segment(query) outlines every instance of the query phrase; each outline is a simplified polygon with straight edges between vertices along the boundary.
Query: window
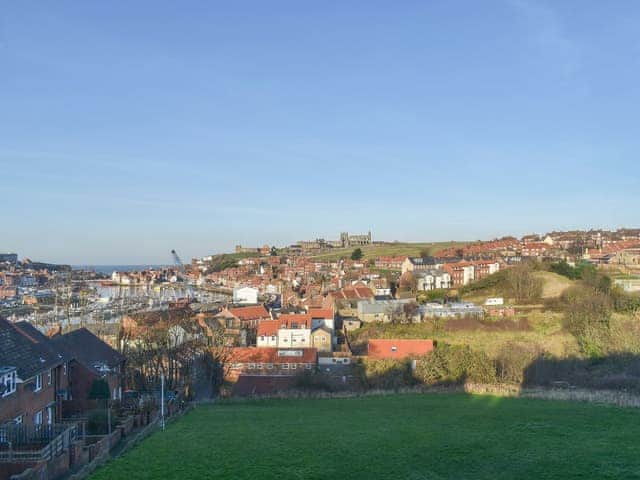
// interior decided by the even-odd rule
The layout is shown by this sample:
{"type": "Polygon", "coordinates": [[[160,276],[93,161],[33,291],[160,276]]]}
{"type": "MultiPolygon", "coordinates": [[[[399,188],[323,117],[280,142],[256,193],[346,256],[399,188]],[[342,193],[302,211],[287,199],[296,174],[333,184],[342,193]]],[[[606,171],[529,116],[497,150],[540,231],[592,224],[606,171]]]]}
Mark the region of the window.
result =
{"type": "Polygon", "coordinates": [[[53,421],[54,417],[54,407],[52,406],[48,406],[47,409],[47,423],[50,425],[54,423],[53,421]]]}
{"type": "Polygon", "coordinates": [[[391,349],[392,352],[396,352],[397,351],[397,347],[396,346],[392,346],[391,349]]]}
{"type": "Polygon", "coordinates": [[[289,364],[287,363],[283,363],[282,365],[282,369],[289,369],[289,364]]]}
{"type": "Polygon", "coordinates": [[[257,365],[257,369],[263,369],[264,367],[262,363],[258,363],[257,365]]]}
{"type": "Polygon", "coordinates": [[[23,415],[18,415],[20,416],[15,417],[13,421],[16,425],[19,425],[23,423],[23,415]]]}
{"type": "Polygon", "coordinates": [[[48,385],[52,385],[53,377],[53,373],[52,369],[49,369],[48,374],[48,385]]]}
{"type": "Polygon", "coordinates": [[[305,369],[310,370],[312,367],[310,364],[305,364],[305,369]]]}
{"type": "Polygon", "coordinates": [[[13,371],[0,376],[0,385],[5,388],[0,388],[0,391],[3,391],[1,397],[5,397],[15,392],[16,391],[17,383],[16,373],[17,372],[13,371]]]}
{"type": "Polygon", "coordinates": [[[273,363],[268,363],[267,365],[267,369],[273,369],[273,365],[274,367],[273,363]]]}
{"type": "Polygon", "coordinates": [[[293,363],[291,365],[291,369],[297,369],[297,364],[293,363]]]}
{"type": "Polygon", "coordinates": [[[63,373],[66,377],[67,373],[67,365],[66,361],[63,365],[63,373]]]}
{"type": "Polygon", "coordinates": [[[41,410],[37,412],[36,412],[34,416],[34,424],[37,425],[41,425],[42,423],[43,418],[43,414],[41,410]]]}
{"type": "Polygon", "coordinates": [[[250,369],[254,369],[256,368],[256,364],[254,363],[249,363],[248,368],[250,369]]]}
{"type": "MultiPolygon", "coordinates": [[[[38,374],[35,378],[35,385],[34,392],[38,392],[39,391],[42,389],[42,374],[38,374]]],[[[41,416],[42,414],[42,412],[38,412],[40,413],[41,416]]]]}

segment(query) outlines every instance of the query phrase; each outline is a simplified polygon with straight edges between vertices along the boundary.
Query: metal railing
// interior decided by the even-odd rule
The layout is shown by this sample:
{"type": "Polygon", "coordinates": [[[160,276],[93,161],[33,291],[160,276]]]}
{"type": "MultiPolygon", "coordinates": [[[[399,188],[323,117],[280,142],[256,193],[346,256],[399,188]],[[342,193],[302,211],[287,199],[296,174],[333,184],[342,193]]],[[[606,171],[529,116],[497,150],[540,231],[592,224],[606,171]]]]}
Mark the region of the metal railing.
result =
{"type": "Polygon", "coordinates": [[[24,463],[42,460],[50,460],[64,451],[78,438],[78,430],[76,425],[63,424],[39,425],[21,425],[9,424],[0,426],[0,463],[24,463]]]}

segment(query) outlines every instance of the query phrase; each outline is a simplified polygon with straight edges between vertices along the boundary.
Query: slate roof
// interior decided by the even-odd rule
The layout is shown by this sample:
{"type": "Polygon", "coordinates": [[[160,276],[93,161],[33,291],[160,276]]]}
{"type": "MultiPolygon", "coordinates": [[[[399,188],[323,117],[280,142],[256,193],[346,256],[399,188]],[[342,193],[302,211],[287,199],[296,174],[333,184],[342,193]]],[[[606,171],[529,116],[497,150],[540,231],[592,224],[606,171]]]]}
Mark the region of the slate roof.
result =
{"type": "Polygon", "coordinates": [[[55,351],[47,340],[46,336],[38,332],[31,326],[25,327],[22,322],[15,324],[4,319],[0,318],[0,366],[8,366],[17,368],[18,377],[24,381],[59,365],[64,362],[64,355],[55,351]]]}
{"type": "Polygon", "coordinates": [[[126,358],[85,328],[81,328],[65,334],[56,336],[51,339],[52,345],[74,359],[79,363],[96,373],[101,373],[100,366],[105,365],[111,368],[119,366],[126,358]]]}

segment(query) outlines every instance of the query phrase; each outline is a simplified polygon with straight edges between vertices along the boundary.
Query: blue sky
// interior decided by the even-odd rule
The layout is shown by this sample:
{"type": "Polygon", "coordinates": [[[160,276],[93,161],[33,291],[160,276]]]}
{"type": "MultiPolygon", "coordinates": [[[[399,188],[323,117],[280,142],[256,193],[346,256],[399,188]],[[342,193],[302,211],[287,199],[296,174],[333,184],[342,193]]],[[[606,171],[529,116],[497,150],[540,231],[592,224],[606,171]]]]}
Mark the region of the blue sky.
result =
{"type": "Polygon", "coordinates": [[[356,233],[372,230],[375,239],[416,241],[484,238],[552,229],[631,226],[640,224],[640,121],[640,2],[503,0],[487,1],[197,2],[193,1],[33,2],[5,2],[0,16],[0,248],[36,259],[75,263],[166,263],[175,247],[184,258],[232,249],[235,244],[289,244],[304,238],[336,238],[341,229],[356,233]]]}

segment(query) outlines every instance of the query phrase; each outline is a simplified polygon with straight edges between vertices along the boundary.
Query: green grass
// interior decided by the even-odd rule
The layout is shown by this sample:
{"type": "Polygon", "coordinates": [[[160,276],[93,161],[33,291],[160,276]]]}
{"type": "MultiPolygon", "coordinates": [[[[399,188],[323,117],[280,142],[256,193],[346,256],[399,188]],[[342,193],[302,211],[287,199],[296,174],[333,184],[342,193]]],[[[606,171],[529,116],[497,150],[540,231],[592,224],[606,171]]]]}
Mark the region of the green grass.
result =
{"type": "Polygon", "coordinates": [[[530,312],[525,315],[529,322],[532,330],[497,331],[473,329],[452,331],[442,328],[434,330],[432,322],[427,322],[412,324],[390,324],[374,323],[366,324],[351,334],[351,344],[357,352],[364,352],[369,338],[396,338],[419,339],[429,338],[438,342],[456,345],[468,345],[477,350],[483,351],[493,358],[505,345],[515,342],[537,346],[546,352],[561,358],[579,354],[577,342],[573,336],[562,328],[562,315],[554,312],[530,312]]]}
{"type": "MultiPolygon", "coordinates": [[[[369,260],[381,256],[419,256],[421,251],[428,250],[431,255],[435,255],[439,251],[454,246],[463,246],[467,242],[442,242],[420,243],[399,243],[393,243],[378,245],[371,245],[360,247],[364,255],[363,260],[369,260]]],[[[332,249],[331,251],[314,255],[310,258],[328,261],[334,261],[343,258],[349,258],[355,247],[343,249],[332,249]]]]}
{"type": "Polygon", "coordinates": [[[593,404],[455,394],[427,394],[338,399],[263,400],[199,407],[161,432],[156,433],[122,457],[108,464],[92,476],[92,480],[141,479],[523,479],[640,479],[640,411],[593,404]]]}

